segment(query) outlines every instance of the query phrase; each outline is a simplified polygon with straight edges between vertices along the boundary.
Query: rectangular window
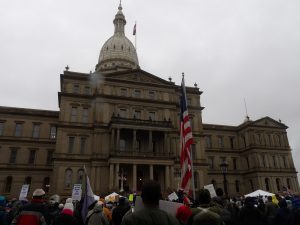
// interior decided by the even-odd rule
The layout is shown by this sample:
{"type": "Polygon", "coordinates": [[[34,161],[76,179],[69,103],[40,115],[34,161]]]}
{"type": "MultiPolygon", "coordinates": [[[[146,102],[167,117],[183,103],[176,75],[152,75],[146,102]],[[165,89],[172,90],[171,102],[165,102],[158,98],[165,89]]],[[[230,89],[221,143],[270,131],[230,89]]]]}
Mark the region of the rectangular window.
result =
{"type": "Polygon", "coordinates": [[[74,147],[75,137],[69,137],[69,141],[68,152],[71,153],[74,151],[74,147]]]}
{"type": "Polygon", "coordinates": [[[33,164],[35,160],[36,152],[36,150],[30,150],[28,162],[29,164],[33,164]]]}
{"type": "Polygon", "coordinates": [[[0,122],[0,136],[3,136],[4,132],[4,122],[0,122]]]}
{"type": "Polygon", "coordinates": [[[73,93],[79,94],[78,93],[80,92],[80,88],[79,85],[74,85],[73,88],[73,93]]]}
{"type": "Polygon", "coordinates": [[[77,108],[76,107],[72,107],[71,110],[71,122],[76,122],[77,120],[77,108]]]}
{"type": "Polygon", "coordinates": [[[127,109],[121,108],[120,110],[119,108],[119,113],[120,117],[125,118],[127,117],[127,109]]]}
{"type": "Polygon", "coordinates": [[[263,167],[266,168],[267,167],[266,162],[266,155],[263,155],[263,167]]]}
{"type": "Polygon", "coordinates": [[[155,118],[155,112],[149,112],[149,120],[153,120],[154,122],[155,118]]]}
{"type": "Polygon", "coordinates": [[[56,137],[56,126],[51,126],[50,129],[50,139],[55,139],[56,137]]]}
{"type": "Polygon", "coordinates": [[[134,113],[134,118],[137,119],[141,119],[141,111],[135,110],[134,113]]]}
{"type": "Polygon", "coordinates": [[[47,153],[47,157],[46,161],[47,165],[52,165],[53,153],[53,151],[49,150],[47,153]]]}
{"type": "Polygon", "coordinates": [[[155,92],[153,91],[149,91],[149,99],[155,99],[155,92]]]}
{"type": "Polygon", "coordinates": [[[137,98],[140,98],[141,96],[141,91],[139,90],[134,90],[133,96],[137,98]]]}
{"type": "Polygon", "coordinates": [[[191,104],[191,98],[188,98],[187,101],[187,105],[190,106],[191,104]]]}
{"type": "Polygon", "coordinates": [[[211,136],[206,136],[205,139],[206,147],[208,148],[212,148],[212,145],[211,136]]]}
{"type": "Polygon", "coordinates": [[[214,157],[209,157],[208,160],[208,165],[209,169],[213,169],[214,167],[214,157]]]}
{"type": "Polygon", "coordinates": [[[230,141],[230,148],[233,149],[234,149],[234,137],[229,137],[230,141]]]}
{"type": "Polygon", "coordinates": [[[218,144],[219,148],[224,148],[224,145],[223,136],[218,136],[218,144]]]}
{"type": "Polygon", "coordinates": [[[86,86],[84,88],[84,94],[89,95],[90,93],[90,87],[86,86]]]}
{"type": "Polygon", "coordinates": [[[33,128],[32,135],[33,138],[39,138],[40,132],[40,125],[38,124],[33,124],[33,128]]]}
{"type": "Polygon", "coordinates": [[[126,151],[126,140],[122,139],[120,139],[120,151],[126,151]]]}
{"type": "Polygon", "coordinates": [[[192,160],[196,159],[197,155],[196,157],[196,145],[194,144],[192,144],[191,147],[190,151],[191,149],[191,158],[192,160]]]}
{"type": "Polygon", "coordinates": [[[121,88],[120,93],[121,96],[127,96],[127,89],[125,88],[121,88]]]}
{"type": "Polygon", "coordinates": [[[9,163],[15,163],[16,161],[17,153],[17,149],[11,149],[11,151],[9,163]]]}
{"type": "Polygon", "coordinates": [[[261,144],[261,134],[257,133],[256,136],[256,140],[257,144],[261,144]]]}
{"type": "Polygon", "coordinates": [[[87,123],[88,121],[89,112],[87,108],[83,108],[82,122],[87,123]]]}
{"type": "Polygon", "coordinates": [[[16,123],[15,131],[15,135],[16,137],[20,137],[22,134],[22,123],[16,123]]]}
{"type": "Polygon", "coordinates": [[[80,153],[83,154],[85,152],[86,138],[83,138],[83,136],[80,140],[80,153]]]}
{"type": "Polygon", "coordinates": [[[276,167],[277,167],[276,158],[275,156],[272,156],[273,162],[273,166],[276,167]]]}
{"type": "Polygon", "coordinates": [[[236,170],[237,168],[237,159],[236,158],[232,158],[233,165],[233,169],[236,170]]]}

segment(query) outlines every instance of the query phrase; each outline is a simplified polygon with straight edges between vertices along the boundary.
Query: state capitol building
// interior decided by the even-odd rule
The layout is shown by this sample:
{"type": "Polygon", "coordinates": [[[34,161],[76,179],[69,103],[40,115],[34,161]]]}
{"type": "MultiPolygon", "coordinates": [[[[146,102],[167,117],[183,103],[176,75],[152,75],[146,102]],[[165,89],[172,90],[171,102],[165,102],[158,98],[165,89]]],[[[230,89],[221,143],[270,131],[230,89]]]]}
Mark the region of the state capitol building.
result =
{"type": "MultiPolygon", "coordinates": [[[[120,190],[123,177],[124,188],[128,191],[139,191],[144,180],[153,179],[159,181],[165,193],[178,189],[180,181],[180,109],[179,100],[181,93],[181,87],[170,80],[165,80],[140,68],[135,47],[125,35],[124,29],[126,21],[120,5],[113,21],[114,33],[104,44],[101,49],[99,59],[94,72],[82,73],[71,71],[67,68],[60,76],[60,90],[58,94],[59,111],[55,111],[5,107],[0,107],[0,195],[18,198],[22,184],[30,184],[29,197],[35,188],[43,188],[50,194],[56,193],[65,196],[70,196],[74,184],[83,183],[84,167],[86,166],[94,194],[102,194],[120,190]]],[[[232,126],[202,123],[202,111],[206,113],[200,102],[201,92],[196,84],[194,87],[186,87],[188,107],[193,132],[194,142],[192,149],[194,183],[196,191],[208,184],[223,188],[223,175],[220,169],[220,163],[228,162],[227,177],[228,196],[238,196],[259,189],[275,193],[282,192],[285,187],[296,193],[300,192],[297,176],[287,136],[286,125],[267,116],[254,121],[247,119],[239,126],[232,126]]]]}

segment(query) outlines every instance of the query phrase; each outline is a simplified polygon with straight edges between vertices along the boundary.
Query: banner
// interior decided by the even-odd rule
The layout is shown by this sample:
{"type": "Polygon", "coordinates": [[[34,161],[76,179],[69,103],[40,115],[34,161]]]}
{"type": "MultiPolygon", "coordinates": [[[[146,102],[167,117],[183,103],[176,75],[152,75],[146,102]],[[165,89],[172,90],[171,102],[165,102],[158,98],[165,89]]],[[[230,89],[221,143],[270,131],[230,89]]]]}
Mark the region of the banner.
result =
{"type": "Polygon", "coordinates": [[[78,201],[82,200],[81,199],[82,189],[82,185],[80,184],[74,184],[73,190],[72,193],[72,200],[75,201],[77,200],[78,201]]]}
{"type": "Polygon", "coordinates": [[[20,192],[19,199],[20,200],[25,200],[27,196],[29,189],[29,184],[23,184],[20,192]]]}

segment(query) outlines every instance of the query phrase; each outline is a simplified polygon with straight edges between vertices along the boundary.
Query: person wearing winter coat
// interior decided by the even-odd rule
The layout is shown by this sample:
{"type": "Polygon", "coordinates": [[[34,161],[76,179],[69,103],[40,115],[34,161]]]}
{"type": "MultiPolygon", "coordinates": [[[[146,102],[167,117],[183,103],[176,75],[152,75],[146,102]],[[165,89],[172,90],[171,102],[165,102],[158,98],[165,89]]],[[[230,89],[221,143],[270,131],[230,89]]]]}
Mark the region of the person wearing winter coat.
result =
{"type": "Polygon", "coordinates": [[[33,193],[32,199],[30,203],[25,205],[21,207],[17,213],[17,215],[13,220],[11,224],[12,225],[45,225],[50,224],[50,218],[48,208],[46,204],[44,199],[45,193],[43,189],[36,189],[33,193]]]}
{"type": "Polygon", "coordinates": [[[119,199],[117,207],[113,210],[112,215],[112,224],[115,225],[121,225],[122,220],[124,215],[125,215],[127,211],[131,209],[131,207],[127,199],[123,197],[119,198],[119,199]]]}
{"type": "Polygon", "coordinates": [[[280,208],[278,210],[275,216],[274,223],[274,225],[286,225],[288,224],[288,220],[290,215],[290,211],[287,207],[287,203],[285,199],[281,199],[278,204],[280,208]]]}
{"type": "Polygon", "coordinates": [[[103,212],[102,205],[96,201],[88,208],[92,209],[88,212],[86,220],[85,225],[109,225],[109,223],[106,217],[103,212]]]}
{"type": "Polygon", "coordinates": [[[254,198],[250,197],[247,197],[245,200],[244,206],[241,210],[239,214],[239,217],[240,225],[263,225],[263,219],[261,214],[259,210],[255,206],[256,202],[254,198]]]}
{"type": "Polygon", "coordinates": [[[53,225],[79,225],[79,224],[77,220],[74,216],[74,207],[72,203],[73,202],[66,202],[62,211],[60,215],[57,216],[54,220],[53,225]]]}
{"type": "Polygon", "coordinates": [[[161,198],[161,188],[159,183],[155,181],[151,180],[144,183],[142,187],[142,191],[141,196],[144,206],[144,208],[138,211],[134,211],[132,214],[130,210],[124,217],[123,216],[122,225],[175,225],[179,225],[178,221],[175,217],[160,209],[159,208],[159,201],[161,198]]]}
{"type": "Polygon", "coordinates": [[[8,225],[8,217],[6,213],[5,207],[6,203],[6,200],[4,196],[0,196],[0,224],[3,225],[8,225]]]}

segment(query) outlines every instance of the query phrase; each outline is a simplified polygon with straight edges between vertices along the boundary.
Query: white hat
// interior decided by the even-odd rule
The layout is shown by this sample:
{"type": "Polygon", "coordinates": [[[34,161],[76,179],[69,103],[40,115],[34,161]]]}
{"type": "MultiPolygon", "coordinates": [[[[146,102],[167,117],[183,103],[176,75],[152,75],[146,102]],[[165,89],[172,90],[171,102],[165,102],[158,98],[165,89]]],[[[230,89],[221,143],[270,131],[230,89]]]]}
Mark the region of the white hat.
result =
{"type": "Polygon", "coordinates": [[[72,203],[72,198],[67,198],[66,201],[66,203],[72,203]]]}
{"type": "Polygon", "coordinates": [[[36,189],[33,193],[33,197],[40,197],[44,195],[45,195],[45,191],[42,189],[36,189]]]}
{"type": "Polygon", "coordinates": [[[63,212],[67,211],[71,211],[73,214],[74,208],[72,203],[67,203],[64,205],[63,212]]]}
{"type": "Polygon", "coordinates": [[[59,209],[63,209],[64,208],[64,204],[60,203],[58,206],[59,209]]]}

